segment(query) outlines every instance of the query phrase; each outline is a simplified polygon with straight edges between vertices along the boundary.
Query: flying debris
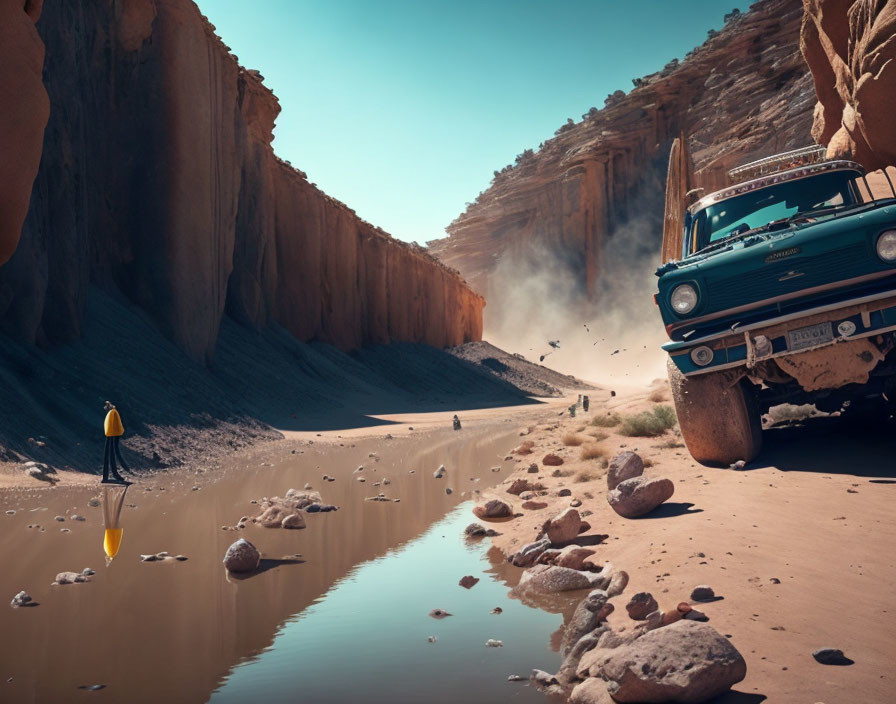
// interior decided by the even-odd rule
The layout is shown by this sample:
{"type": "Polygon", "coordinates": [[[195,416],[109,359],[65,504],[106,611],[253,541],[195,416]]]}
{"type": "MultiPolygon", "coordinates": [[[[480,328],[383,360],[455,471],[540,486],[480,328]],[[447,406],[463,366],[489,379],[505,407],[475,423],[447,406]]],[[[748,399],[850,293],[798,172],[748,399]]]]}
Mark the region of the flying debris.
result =
{"type": "Polygon", "coordinates": [[[617,354],[621,351],[618,349],[617,349],[613,351],[610,356],[612,356],[617,354]]]}

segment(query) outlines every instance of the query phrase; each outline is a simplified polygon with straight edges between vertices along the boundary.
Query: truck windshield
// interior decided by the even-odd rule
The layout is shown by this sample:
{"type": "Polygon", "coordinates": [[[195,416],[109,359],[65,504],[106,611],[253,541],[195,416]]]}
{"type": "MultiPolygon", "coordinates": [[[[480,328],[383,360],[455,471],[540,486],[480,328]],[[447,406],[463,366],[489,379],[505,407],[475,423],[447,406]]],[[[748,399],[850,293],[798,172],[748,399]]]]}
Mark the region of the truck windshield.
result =
{"type": "Polygon", "coordinates": [[[698,250],[716,241],[804,213],[854,203],[850,183],[857,174],[850,171],[835,171],[788,182],[780,183],[733,197],[707,207],[696,214],[692,224],[692,240],[698,250]]]}

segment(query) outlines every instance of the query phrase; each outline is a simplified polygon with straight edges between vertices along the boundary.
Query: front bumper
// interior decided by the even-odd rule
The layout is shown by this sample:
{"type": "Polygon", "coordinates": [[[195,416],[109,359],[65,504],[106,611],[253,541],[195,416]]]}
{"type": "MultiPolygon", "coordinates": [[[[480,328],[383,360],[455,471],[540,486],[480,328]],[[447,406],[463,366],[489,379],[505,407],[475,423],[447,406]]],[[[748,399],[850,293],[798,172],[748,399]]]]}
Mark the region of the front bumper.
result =
{"type": "Polygon", "coordinates": [[[818,349],[847,340],[854,340],[896,331],[896,295],[893,290],[772,319],[733,330],[682,342],[670,342],[662,346],[685,377],[742,366],[752,368],[756,363],[783,356],[796,354],[811,349],[818,349]],[[833,340],[792,351],[788,346],[788,332],[797,329],[830,321],[834,334],[833,340]],[[713,353],[711,362],[702,366],[695,363],[690,353],[698,347],[709,347],[713,353]],[[846,336],[838,333],[838,326],[848,320],[855,326],[854,332],[846,336]],[[756,344],[756,337],[764,336],[769,344],[756,344]]]}

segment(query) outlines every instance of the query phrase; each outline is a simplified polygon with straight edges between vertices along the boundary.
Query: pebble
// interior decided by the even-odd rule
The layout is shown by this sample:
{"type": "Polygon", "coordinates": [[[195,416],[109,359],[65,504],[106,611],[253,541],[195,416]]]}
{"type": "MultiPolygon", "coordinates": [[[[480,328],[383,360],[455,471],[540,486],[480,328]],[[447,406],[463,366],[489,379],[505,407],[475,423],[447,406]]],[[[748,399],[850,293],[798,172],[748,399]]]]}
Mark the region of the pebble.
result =
{"type": "Polygon", "coordinates": [[[499,640],[493,639],[488,639],[485,644],[487,647],[491,647],[495,648],[499,647],[503,647],[503,642],[499,640]]]}
{"type": "Polygon", "coordinates": [[[433,474],[434,478],[438,479],[442,478],[447,474],[447,470],[444,465],[440,465],[438,469],[433,474]]]}
{"type": "Polygon", "coordinates": [[[494,607],[496,608],[492,609],[491,614],[499,614],[503,613],[503,609],[500,607],[494,607]]]}
{"type": "Polygon", "coordinates": [[[449,487],[445,489],[445,493],[450,496],[453,492],[453,490],[449,487]]]}
{"type": "Polygon", "coordinates": [[[73,514],[70,518],[75,521],[86,521],[85,517],[82,516],[77,514],[73,514]]]}
{"type": "Polygon", "coordinates": [[[62,516],[58,516],[58,515],[54,517],[54,520],[60,522],[64,522],[65,520],[66,519],[62,516]]]}
{"type": "Polygon", "coordinates": [[[691,594],[691,598],[692,600],[701,602],[714,600],[715,596],[714,590],[710,587],[706,585],[701,585],[694,588],[691,594]]]}
{"type": "Polygon", "coordinates": [[[511,682],[515,682],[524,681],[527,679],[522,676],[517,674],[513,674],[508,676],[507,680],[511,682]]]}
{"type": "Polygon", "coordinates": [[[15,511],[13,510],[8,510],[4,513],[6,513],[6,515],[14,515],[15,513],[15,511]]]}
{"type": "Polygon", "coordinates": [[[834,648],[821,648],[812,653],[814,659],[821,664],[828,665],[848,665],[853,664],[853,661],[846,657],[842,650],[834,648]]]}
{"type": "Polygon", "coordinates": [[[427,637],[427,642],[432,643],[438,642],[437,641],[437,637],[433,635],[431,635],[427,637]]]}
{"type": "Polygon", "coordinates": [[[452,614],[442,609],[437,608],[429,611],[429,616],[436,619],[440,619],[452,616],[452,614]]]}
{"type": "Polygon", "coordinates": [[[88,500],[88,506],[93,507],[99,507],[100,503],[99,499],[93,498],[92,498],[88,500]]]}
{"type": "Polygon", "coordinates": [[[11,608],[18,608],[26,606],[34,606],[36,605],[31,596],[24,591],[21,591],[15,595],[10,603],[11,608]]]}

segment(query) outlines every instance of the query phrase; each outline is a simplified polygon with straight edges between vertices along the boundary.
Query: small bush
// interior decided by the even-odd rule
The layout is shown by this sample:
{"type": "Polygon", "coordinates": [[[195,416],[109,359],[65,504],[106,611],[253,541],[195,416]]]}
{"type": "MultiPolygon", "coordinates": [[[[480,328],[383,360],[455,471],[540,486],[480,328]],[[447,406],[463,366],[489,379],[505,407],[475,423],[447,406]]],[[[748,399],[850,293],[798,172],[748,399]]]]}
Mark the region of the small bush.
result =
{"type": "Polygon", "coordinates": [[[652,459],[648,458],[644,458],[643,461],[643,467],[645,468],[649,468],[654,466],[654,463],[652,459]]]}
{"type": "Polygon", "coordinates": [[[590,443],[583,446],[580,455],[582,460],[590,460],[604,457],[607,453],[607,449],[600,445],[590,443]]]}
{"type": "Polygon", "coordinates": [[[598,478],[598,474],[590,469],[582,469],[576,474],[574,478],[574,482],[579,483],[587,482],[594,480],[598,478]]]}
{"type": "Polygon", "coordinates": [[[620,434],[631,437],[654,437],[662,434],[676,424],[676,418],[674,410],[670,405],[655,406],[652,410],[624,417],[619,430],[620,434]]]}
{"type": "Polygon", "coordinates": [[[660,388],[654,390],[649,394],[648,398],[651,402],[658,403],[664,402],[668,400],[666,394],[665,389],[660,388]]]}
{"type": "Polygon", "coordinates": [[[596,415],[592,417],[591,424],[592,426],[601,427],[613,427],[618,425],[621,421],[619,416],[614,413],[609,413],[606,415],[596,415]]]}
{"type": "Polygon", "coordinates": [[[569,446],[581,446],[586,439],[577,433],[570,432],[563,435],[562,440],[564,445],[569,446]]]}
{"type": "Polygon", "coordinates": [[[609,437],[607,433],[601,430],[597,429],[593,429],[588,434],[597,442],[603,441],[609,437]]]}

